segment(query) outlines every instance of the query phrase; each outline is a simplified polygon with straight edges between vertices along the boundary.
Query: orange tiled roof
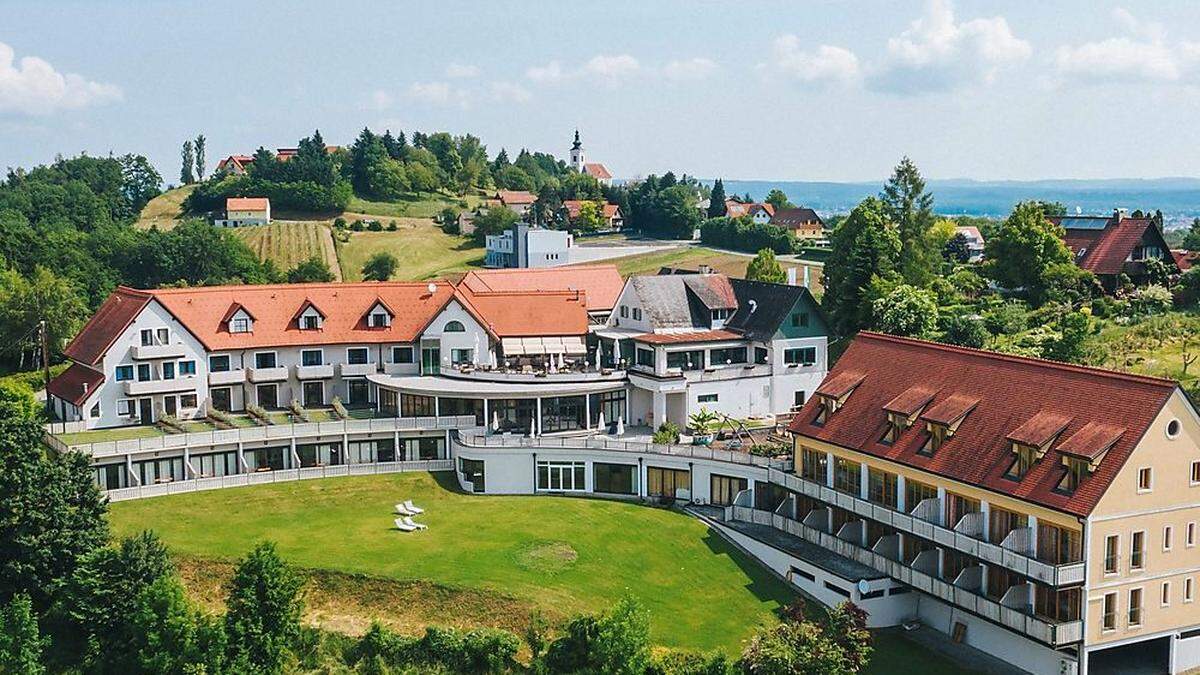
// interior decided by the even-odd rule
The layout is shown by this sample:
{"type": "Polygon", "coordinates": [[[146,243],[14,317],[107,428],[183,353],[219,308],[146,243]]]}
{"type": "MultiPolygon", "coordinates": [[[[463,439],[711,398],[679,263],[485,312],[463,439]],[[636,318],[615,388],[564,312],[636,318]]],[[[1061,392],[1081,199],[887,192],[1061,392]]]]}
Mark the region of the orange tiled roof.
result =
{"type": "Polygon", "coordinates": [[[583,172],[599,180],[607,180],[612,178],[612,175],[605,165],[601,163],[585,163],[583,167],[583,172]]]}
{"type": "Polygon", "coordinates": [[[475,292],[502,291],[544,291],[579,290],[586,294],[587,308],[591,311],[604,311],[613,309],[625,283],[615,265],[602,264],[557,267],[551,268],[476,270],[467,273],[459,285],[475,292]]]}
{"type": "Polygon", "coordinates": [[[521,205],[526,204],[531,204],[535,202],[537,198],[536,194],[526,191],[517,191],[501,190],[497,192],[497,197],[504,205],[513,204],[521,205]]]}
{"type": "Polygon", "coordinates": [[[745,339],[742,334],[730,330],[713,330],[671,333],[649,333],[632,336],[635,341],[651,344],[669,344],[715,342],[745,339]]]}
{"type": "Polygon", "coordinates": [[[228,197],[226,203],[226,211],[266,211],[269,207],[269,199],[264,197],[228,197]]]}
{"type": "Polygon", "coordinates": [[[586,295],[579,291],[522,291],[476,292],[469,285],[460,284],[455,296],[474,317],[482,323],[493,337],[582,336],[588,332],[588,323],[586,295]]]}

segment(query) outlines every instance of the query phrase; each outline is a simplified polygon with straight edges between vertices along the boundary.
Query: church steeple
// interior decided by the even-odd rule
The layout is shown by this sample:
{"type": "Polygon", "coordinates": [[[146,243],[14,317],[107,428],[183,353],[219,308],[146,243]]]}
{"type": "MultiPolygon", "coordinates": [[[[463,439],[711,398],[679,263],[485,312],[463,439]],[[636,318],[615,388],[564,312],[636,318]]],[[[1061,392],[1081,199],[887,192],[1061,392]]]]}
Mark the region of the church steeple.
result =
{"type": "Polygon", "coordinates": [[[573,150],[581,149],[581,145],[580,136],[577,128],[574,133],[574,141],[572,147],[573,150]]]}
{"type": "Polygon", "coordinates": [[[584,152],[582,146],[578,129],[575,129],[574,141],[570,151],[570,167],[577,171],[583,171],[584,163],[584,152]]]}

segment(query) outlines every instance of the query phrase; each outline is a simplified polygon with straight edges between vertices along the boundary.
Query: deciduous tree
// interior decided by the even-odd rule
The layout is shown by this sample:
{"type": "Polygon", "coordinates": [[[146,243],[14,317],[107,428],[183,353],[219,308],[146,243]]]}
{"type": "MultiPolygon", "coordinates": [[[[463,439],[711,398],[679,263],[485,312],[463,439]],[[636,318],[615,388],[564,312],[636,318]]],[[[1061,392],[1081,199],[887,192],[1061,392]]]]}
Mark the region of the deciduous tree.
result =
{"type": "Polygon", "coordinates": [[[1002,286],[1011,289],[1024,289],[1035,304],[1041,304],[1045,298],[1047,274],[1054,264],[1072,263],[1072,257],[1063,240],[1064,229],[1045,218],[1042,206],[1034,202],[1024,202],[1017,205],[1012,213],[997,229],[985,244],[986,263],[984,272],[1002,286]]]}
{"type": "Polygon", "coordinates": [[[874,327],[878,330],[896,335],[921,337],[930,335],[937,325],[938,309],[936,298],[933,292],[906,284],[900,284],[884,297],[875,300],[873,307],[874,311],[874,327]]]}
{"type": "Polygon", "coordinates": [[[760,281],[781,284],[786,282],[786,273],[776,258],[774,251],[769,248],[765,248],[760,250],[747,266],[746,276],[748,280],[760,281]]]}
{"type": "Polygon", "coordinates": [[[261,543],[237,564],[226,604],[225,624],[228,662],[235,672],[274,674],[283,672],[291,648],[299,633],[303,602],[300,596],[303,579],[279,557],[273,544],[261,543]]]}
{"type": "Polygon", "coordinates": [[[398,259],[392,253],[385,251],[381,251],[372,255],[362,268],[362,276],[365,281],[387,281],[394,275],[399,263],[398,259]]]}
{"type": "Polygon", "coordinates": [[[331,282],[335,278],[327,262],[321,257],[315,255],[298,264],[287,272],[287,283],[293,283],[331,282]]]}
{"type": "Polygon", "coordinates": [[[840,335],[848,335],[871,323],[872,310],[867,291],[873,278],[886,279],[897,276],[896,268],[901,250],[901,244],[895,228],[890,224],[883,202],[871,196],[862,202],[833,230],[831,260],[839,262],[825,268],[826,288],[822,301],[836,333],[840,335]]]}

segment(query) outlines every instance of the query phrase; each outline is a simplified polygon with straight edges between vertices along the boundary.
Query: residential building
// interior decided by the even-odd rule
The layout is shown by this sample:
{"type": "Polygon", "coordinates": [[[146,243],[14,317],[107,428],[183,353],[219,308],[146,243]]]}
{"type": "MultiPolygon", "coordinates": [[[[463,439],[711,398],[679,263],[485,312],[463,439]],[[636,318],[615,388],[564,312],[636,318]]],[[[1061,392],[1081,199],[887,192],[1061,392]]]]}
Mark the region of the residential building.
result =
{"type": "Polygon", "coordinates": [[[217,173],[226,173],[234,175],[244,175],[247,171],[249,166],[253,161],[253,157],[248,155],[231,155],[219,161],[216,169],[217,173]]]}
{"type": "Polygon", "coordinates": [[[747,213],[755,224],[762,225],[768,224],[774,216],[775,212],[774,205],[767,203],[756,204],[751,204],[747,213]]]}
{"type": "MultiPolygon", "coordinates": [[[[604,224],[599,231],[620,231],[623,226],[623,214],[618,204],[602,202],[597,202],[600,209],[600,214],[604,224]]],[[[578,218],[581,209],[586,200],[565,200],[562,205],[566,211],[567,220],[572,224],[578,218]]]]}
{"type": "Polygon", "coordinates": [[[485,266],[495,268],[528,268],[551,267],[570,264],[572,250],[574,246],[574,236],[568,231],[546,229],[521,222],[515,225],[509,230],[498,235],[486,235],[485,240],[485,266]]]}
{"type": "Polygon", "coordinates": [[[1125,275],[1135,284],[1147,282],[1146,261],[1159,259],[1171,272],[1177,269],[1171,252],[1156,224],[1148,217],[1136,218],[1129,216],[1125,209],[1116,209],[1112,216],[1067,216],[1051,217],[1050,221],[1065,228],[1064,240],[1078,266],[1094,273],[1106,290],[1113,291],[1119,286],[1121,275],[1125,275]]]}
{"type": "Polygon", "coordinates": [[[494,198],[488,201],[488,206],[503,206],[513,211],[522,218],[527,217],[537,199],[537,195],[527,191],[505,190],[498,190],[494,196],[494,198]]]}
{"type": "Polygon", "coordinates": [[[1200,614],[1193,603],[1200,578],[1200,554],[1195,535],[1200,512],[1200,416],[1177,382],[870,333],[860,333],[790,425],[795,441],[794,472],[771,479],[786,488],[781,507],[766,519],[802,540],[821,542],[907,586],[905,614],[1032,673],[1109,672],[1134,648],[1138,661],[1156,672],[1179,672],[1200,666],[1200,614]]]}
{"type": "Polygon", "coordinates": [[[980,262],[983,258],[985,247],[985,241],[977,226],[956,226],[955,231],[956,235],[961,234],[966,240],[969,257],[968,262],[980,262]]]}
{"type": "Polygon", "coordinates": [[[225,218],[214,221],[217,226],[226,227],[236,227],[264,225],[271,223],[271,209],[269,199],[264,197],[228,197],[226,203],[225,218]]]}
{"type": "Polygon", "coordinates": [[[585,292],[589,321],[593,327],[606,325],[625,283],[616,266],[611,264],[594,264],[563,267],[474,270],[466,274],[458,285],[477,293],[494,292],[530,292],[548,290],[585,292]]]}
{"type": "Polygon", "coordinates": [[[824,224],[819,215],[812,208],[800,207],[799,208],[779,209],[770,219],[770,224],[781,226],[791,231],[797,238],[806,239],[819,239],[825,237],[824,224]]]}
{"type": "Polygon", "coordinates": [[[1181,249],[1171,249],[1171,255],[1176,265],[1180,272],[1185,272],[1200,262],[1200,252],[1192,251],[1181,249]]]}
{"type": "Polygon", "coordinates": [[[613,176],[603,163],[589,163],[585,161],[585,154],[577,128],[569,155],[569,164],[572,169],[591,176],[601,184],[607,186],[611,185],[613,176]]]}

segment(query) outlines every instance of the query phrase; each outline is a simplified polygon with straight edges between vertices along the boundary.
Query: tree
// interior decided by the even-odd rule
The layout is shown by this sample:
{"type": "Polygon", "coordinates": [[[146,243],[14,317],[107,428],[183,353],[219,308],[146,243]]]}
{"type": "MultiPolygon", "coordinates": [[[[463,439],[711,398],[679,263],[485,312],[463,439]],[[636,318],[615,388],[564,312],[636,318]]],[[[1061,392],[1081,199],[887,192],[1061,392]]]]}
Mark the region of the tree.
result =
{"type": "Polygon", "coordinates": [[[362,276],[365,281],[387,281],[394,275],[399,263],[398,259],[392,253],[385,251],[381,251],[372,255],[362,268],[362,276]]]}
{"type": "Polygon", "coordinates": [[[874,303],[875,329],[895,335],[922,337],[931,334],[937,325],[938,311],[936,298],[933,292],[906,284],[900,284],[884,297],[877,299],[874,303]]]}
{"type": "Polygon", "coordinates": [[[791,202],[783,191],[776,188],[769,191],[764,203],[772,205],[776,212],[785,209],[795,208],[795,205],[791,202]]]}
{"type": "Polygon", "coordinates": [[[199,134],[194,142],[194,149],[195,157],[194,161],[195,167],[195,174],[197,179],[203,181],[206,171],[206,139],[203,134],[199,134]]]}
{"type": "Polygon", "coordinates": [[[900,272],[907,283],[922,287],[928,284],[934,272],[933,264],[937,252],[932,249],[929,235],[935,220],[932,210],[933,196],[925,190],[925,182],[916,166],[907,156],[896,166],[893,174],[884,187],[880,196],[883,202],[890,221],[897,227],[902,246],[900,257],[900,272]]]}
{"type": "Polygon", "coordinates": [[[1085,352],[1084,348],[1087,337],[1091,332],[1091,321],[1087,315],[1077,311],[1072,311],[1064,314],[1056,321],[1053,328],[1055,335],[1043,343],[1041,357],[1053,360],[1075,363],[1081,363],[1084,359],[1085,352]]]}
{"type": "Polygon", "coordinates": [[[69,338],[73,337],[82,325],[87,312],[86,305],[71,281],[57,276],[45,267],[37,265],[30,275],[23,275],[13,269],[0,270],[0,338],[10,351],[17,354],[22,367],[26,366],[25,355],[30,353],[32,361],[40,361],[40,350],[35,338],[41,321],[46,321],[49,345],[53,354],[59,353],[69,338]]]}
{"type": "Polygon", "coordinates": [[[136,216],[152,198],[161,193],[162,177],[143,155],[126,154],[120,158],[122,178],[121,193],[126,203],[125,216],[131,218],[136,216]]]}
{"type": "Polygon", "coordinates": [[[726,195],[722,179],[719,178],[715,180],[710,196],[709,206],[706,214],[708,218],[715,218],[725,216],[727,212],[726,201],[726,195]]]}
{"type": "Polygon", "coordinates": [[[603,216],[603,206],[600,202],[594,201],[584,201],[580,206],[579,213],[572,223],[573,229],[582,232],[594,232],[602,228],[606,223],[603,216]]]}
{"type": "Polygon", "coordinates": [[[983,348],[989,335],[980,318],[959,314],[945,317],[942,324],[943,336],[940,341],[950,344],[974,348],[983,348]]]}
{"type": "Polygon", "coordinates": [[[42,653],[45,642],[41,636],[30,598],[26,595],[20,594],[13,597],[6,606],[0,607],[0,673],[16,675],[40,675],[45,672],[42,662],[42,653]]]}
{"type": "Polygon", "coordinates": [[[746,279],[754,281],[760,281],[779,284],[786,283],[786,273],[776,258],[774,251],[768,247],[758,251],[757,256],[747,265],[746,279]]]}
{"type": "Polygon", "coordinates": [[[334,276],[327,262],[317,255],[313,256],[303,261],[287,272],[287,283],[303,283],[330,282],[334,280],[334,276]]]}
{"type": "Polygon", "coordinates": [[[174,575],[164,575],[140,591],[134,599],[135,607],[129,618],[135,639],[131,647],[131,660],[140,672],[172,675],[217,674],[223,672],[227,647],[223,625],[192,606],[185,598],[183,586],[174,575]]]}
{"type": "Polygon", "coordinates": [[[89,459],[80,453],[48,454],[42,444],[42,429],[39,408],[30,394],[0,386],[0,601],[24,593],[29,596],[36,611],[44,611],[50,604],[56,589],[72,574],[80,558],[107,543],[106,501],[95,482],[89,459]]]}
{"type": "Polygon", "coordinates": [[[822,301],[837,335],[849,335],[870,323],[873,310],[867,292],[873,278],[886,279],[897,276],[896,267],[902,246],[895,228],[890,225],[882,201],[870,196],[859,204],[834,230],[831,236],[832,248],[831,259],[840,264],[826,266],[826,289],[822,301]]]}
{"type": "Polygon", "coordinates": [[[649,626],[648,614],[636,600],[627,597],[621,599],[607,612],[600,616],[586,615],[575,617],[566,626],[564,635],[550,644],[544,661],[552,673],[588,672],[621,675],[643,675],[650,661],[649,626]]]}
{"type": "Polygon", "coordinates": [[[494,235],[499,234],[509,229],[521,219],[517,213],[504,206],[495,206],[488,209],[476,217],[474,221],[475,229],[474,237],[482,242],[486,235],[494,235]]]}
{"type": "Polygon", "coordinates": [[[194,169],[193,170],[195,158],[192,140],[188,140],[183,143],[181,154],[181,165],[180,182],[184,185],[188,185],[195,182],[194,169]]]}
{"type": "Polygon", "coordinates": [[[1045,296],[1047,272],[1055,263],[1072,263],[1072,257],[1063,240],[1065,233],[1062,227],[1051,222],[1045,216],[1041,205],[1034,202],[1024,202],[1017,205],[1014,210],[985,243],[985,254],[988,260],[984,267],[985,274],[1002,286],[1011,289],[1024,289],[1034,303],[1040,305],[1045,296]]]}
{"type": "Polygon", "coordinates": [[[225,624],[228,662],[235,672],[261,673],[282,673],[290,650],[299,633],[299,620],[304,604],[299,594],[304,580],[280,559],[273,544],[264,541],[237,564],[226,604],[225,624]]]}
{"type": "Polygon", "coordinates": [[[942,250],[943,257],[949,262],[966,263],[970,260],[971,253],[969,247],[969,243],[965,234],[957,231],[950,239],[942,250]]]}
{"type": "Polygon", "coordinates": [[[1189,251],[1200,251],[1200,218],[1194,218],[1183,238],[1182,247],[1189,251]]]}

